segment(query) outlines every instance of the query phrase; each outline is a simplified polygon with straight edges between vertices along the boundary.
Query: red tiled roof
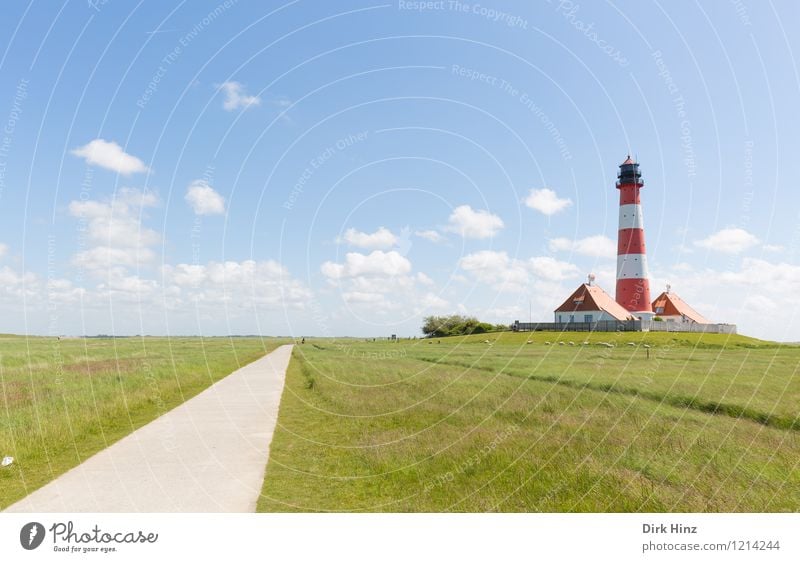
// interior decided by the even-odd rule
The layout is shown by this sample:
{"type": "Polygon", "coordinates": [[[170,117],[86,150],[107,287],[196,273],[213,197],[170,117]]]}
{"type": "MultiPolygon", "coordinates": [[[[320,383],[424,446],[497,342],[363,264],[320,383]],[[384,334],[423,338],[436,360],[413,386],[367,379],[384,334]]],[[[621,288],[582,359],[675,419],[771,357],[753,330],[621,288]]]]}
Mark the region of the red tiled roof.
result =
{"type": "Polygon", "coordinates": [[[696,311],[678,296],[674,293],[663,292],[652,302],[653,310],[658,316],[676,316],[680,315],[685,317],[690,320],[700,324],[709,324],[711,322],[696,311]],[[663,310],[660,312],[656,312],[659,307],[663,310]]]}
{"type": "Polygon", "coordinates": [[[605,311],[617,320],[625,320],[631,317],[630,313],[609,295],[599,287],[595,285],[589,285],[584,283],[560,306],[554,312],[605,311]]]}
{"type": "Polygon", "coordinates": [[[634,164],[636,162],[630,157],[632,156],[628,155],[626,160],[621,164],[624,165],[634,164]]]}

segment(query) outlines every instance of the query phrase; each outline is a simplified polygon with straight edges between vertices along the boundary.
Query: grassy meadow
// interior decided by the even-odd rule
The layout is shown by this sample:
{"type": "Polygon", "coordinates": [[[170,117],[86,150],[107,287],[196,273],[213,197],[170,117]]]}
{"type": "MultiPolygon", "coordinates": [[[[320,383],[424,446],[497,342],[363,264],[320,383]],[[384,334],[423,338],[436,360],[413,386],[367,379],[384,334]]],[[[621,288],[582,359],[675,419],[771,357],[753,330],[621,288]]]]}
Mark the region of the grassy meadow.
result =
{"type": "Polygon", "coordinates": [[[495,334],[393,343],[350,340],[311,340],[294,348],[258,510],[263,511],[350,511],[655,512],[799,511],[800,499],[800,348],[736,336],[704,334],[614,333],[495,334]]]}
{"type": "Polygon", "coordinates": [[[155,338],[64,339],[11,336],[0,336],[0,456],[14,456],[15,462],[10,466],[0,468],[0,509],[4,508],[131,432],[168,411],[243,365],[255,360],[286,341],[254,338],[155,338]]]}

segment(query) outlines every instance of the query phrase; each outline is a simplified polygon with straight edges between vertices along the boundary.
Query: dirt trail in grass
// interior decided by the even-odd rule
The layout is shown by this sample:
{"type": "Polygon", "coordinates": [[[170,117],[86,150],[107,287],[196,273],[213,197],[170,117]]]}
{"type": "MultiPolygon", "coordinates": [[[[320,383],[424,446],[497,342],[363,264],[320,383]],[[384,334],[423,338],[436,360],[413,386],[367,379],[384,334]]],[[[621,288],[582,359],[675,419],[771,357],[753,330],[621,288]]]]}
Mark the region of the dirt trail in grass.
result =
{"type": "MultiPolygon", "coordinates": [[[[580,390],[582,389],[637,397],[681,408],[686,408],[710,414],[721,415],[739,419],[744,419],[767,426],[779,429],[800,431],[800,416],[792,417],[778,415],[749,408],[736,404],[728,404],[693,396],[675,395],[662,392],[650,392],[616,383],[598,383],[572,380],[563,376],[524,373],[514,369],[504,368],[498,372],[509,376],[556,384],[580,390]]],[[[416,360],[430,363],[460,367],[493,373],[497,372],[495,368],[481,366],[476,362],[445,360],[434,358],[417,357],[416,360]]]]}
{"type": "Polygon", "coordinates": [[[253,512],[260,493],[292,346],[286,345],[236,371],[193,398],[124,438],[10,507],[9,512],[253,512]]]}

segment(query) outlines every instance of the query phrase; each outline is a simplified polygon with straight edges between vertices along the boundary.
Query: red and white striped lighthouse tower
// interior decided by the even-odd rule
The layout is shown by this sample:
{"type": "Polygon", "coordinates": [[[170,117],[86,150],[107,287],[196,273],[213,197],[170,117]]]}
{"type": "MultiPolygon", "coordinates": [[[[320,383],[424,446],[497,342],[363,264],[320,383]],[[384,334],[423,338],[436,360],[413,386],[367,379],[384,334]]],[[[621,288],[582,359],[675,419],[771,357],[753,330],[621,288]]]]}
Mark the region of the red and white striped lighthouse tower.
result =
{"type": "Polygon", "coordinates": [[[643,186],[639,165],[629,157],[621,164],[616,186],[620,193],[619,225],[618,238],[616,294],[615,300],[634,315],[648,319],[652,316],[644,233],[640,197],[640,190],[643,186]]]}

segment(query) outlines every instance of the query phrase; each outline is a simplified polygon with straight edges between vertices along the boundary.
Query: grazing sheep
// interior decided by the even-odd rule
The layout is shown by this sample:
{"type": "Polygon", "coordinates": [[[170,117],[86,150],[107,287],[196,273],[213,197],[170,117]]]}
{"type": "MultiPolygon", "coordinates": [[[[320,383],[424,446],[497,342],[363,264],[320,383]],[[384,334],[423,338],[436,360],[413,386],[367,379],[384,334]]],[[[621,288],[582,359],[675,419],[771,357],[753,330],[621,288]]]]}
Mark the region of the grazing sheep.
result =
{"type": "Polygon", "coordinates": [[[569,340],[568,345],[573,346],[576,344],[572,341],[570,341],[569,340]]]}
{"type": "Polygon", "coordinates": [[[628,342],[627,345],[630,346],[636,347],[635,346],[637,345],[633,342],[628,342]]]}
{"type": "Polygon", "coordinates": [[[551,343],[552,342],[548,341],[543,342],[546,344],[544,345],[551,345],[551,343]]]}
{"type": "Polygon", "coordinates": [[[588,341],[584,341],[583,340],[582,345],[588,345],[591,343],[588,341]]]}
{"type": "Polygon", "coordinates": [[[532,344],[533,342],[533,340],[527,340],[526,344],[527,343],[528,344],[532,344]]]}
{"type": "Polygon", "coordinates": [[[559,341],[558,344],[562,346],[566,344],[562,341],[559,341]]]}
{"type": "Polygon", "coordinates": [[[606,342],[600,342],[597,344],[608,348],[613,348],[614,346],[613,344],[606,342]]]}
{"type": "Polygon", "coordinates": [[[643,347],[648,349],[652,347],[648,344],[644,344],[643,347]]]}

